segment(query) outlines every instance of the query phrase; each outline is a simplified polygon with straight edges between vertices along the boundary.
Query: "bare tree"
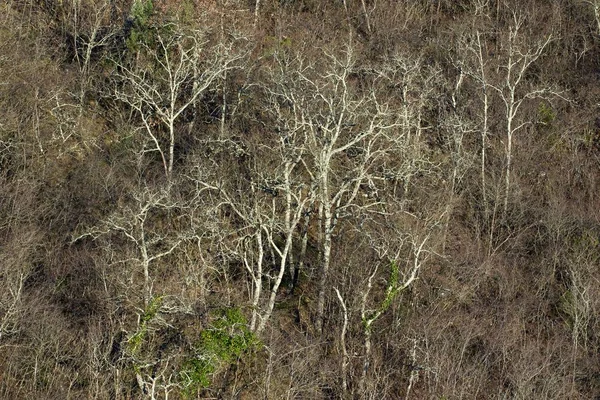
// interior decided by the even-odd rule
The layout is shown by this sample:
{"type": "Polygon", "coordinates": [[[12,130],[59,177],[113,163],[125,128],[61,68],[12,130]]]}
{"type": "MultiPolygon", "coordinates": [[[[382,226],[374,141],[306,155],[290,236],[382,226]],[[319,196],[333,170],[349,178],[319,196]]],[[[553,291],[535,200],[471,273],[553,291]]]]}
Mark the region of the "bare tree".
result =
{"type": "MultiPolygon", "coordinates": [[[[504,201],[503,212],[506,217],[508,205],[512,171],[514,135],[529,123],[522,118],[522,107],[527,100],[536,98],[549,99],[560,95],[559,91],[548,85],[532,85],[527,79],[527,74],[533,65],[542,55],[553,39],[551,34],[537,41],[527,39],[527,33],[523,32],[525,28],[525,17],[513,11],[512,20],[503,45],[502,61],[496,65],[496,70],[486,75],[484,72],[486,63],[482,54],[481,35],[477,34],[477,45],[472,51],[476,54],[479,72],[477,78],[481,83],[484,90],[490,88],[496,92],[504,106],[506,140],[505,147],[506,155],[504,201]],[[487,79],[489,75],[489,83],[485,83],[487,79]]],[[[487,94],[484,98],[484,112],[487,108],[487,94]]],[[[487,130],[487,123],[485,123],[483,133],[487,130]]]]}
{"type": "Polygon", "coordinates": [[[356,332],[362,341],[355,351],[362,358],[361,367],[356,376],[357,397],[366,397],[368,392],[367,379],[372,369],[374,328],[378,320],[394,307],[403,292],[416,284],[422,269],[431,254],[435,254],[431,238],[444,217],[444,213],[429,213],[427,219],[415,217],[402,210],[400,205],[389,202],[385,213],[370,215],[361,227],[355,227],[356,233],[367,240],[363,245],[373,254],[371,265],[366,271],[357,271],[354,280],[361,279],[352,287],[348,287],[347,298],[353,290],[357,299],[353,304],[360,319],[360,324],[354,324],[361,329],[356,332]],[[374,289],[382,282],[386,283],[383,292],[376,293],[374,289]]]}
{"type": "Polygon", "coordinates": [[[109,216],[97,226],[92,228],[81,234],[74,237],[73,242],[89,237],[95,240],[107,240],[105,248],[110,254],[111,262],[115,265],[123,265],[134,264],[140,269],[143,277],[142,293],[144,308],[153,296],[153,280],[151,274],[151,266],[158,260],[173,253],[180,245],[189,233],[184,231],[174,235],[166,229],[159,229],[165,224],[159,220],[166,217],[164,213],[174,213],[182,206],[171,200],[165,190],[153,190],[148,187],[132,193],[133,204],[124,206],[109,216]],[[132,246],[131,253],[125,249],[118,254],[129,255],[125,258],[112,254],[111,240],[119,236],[132,246]]]}
{"type": "MultiPolygon", "coordinates": [[[[471,134],[478,130],[469,121],[464,119],[458,115],[450,115],[442,123],[442,125],[448,133],[449,138],[447,146],[449,150],[452,168],[448,178],[449,183],[447,200],[445,202],[444,221],[444,230],[442,242],[442,254],[445,251],[450,223],[453,211],[456,201],[459,196],[457,196],[468,172],[474,163],[474,157],[465,146],[466,138],[471,134]]],[[[482,173],[486,172],[482,168],[482,173]]]]}
{"type": "Polygon", "coordinates": [[[340,334],[340,344],[342,351],[342,359],[340,365],[340,371],[342,382],[342,394],[345,398],[347,393],[348,387],[348,375],[348,367],[350,360],[347,347],[346,340],[346,336],[348,328],[349,316],[346,304],[343,298],[338,289],[334,287],[334,289],[343,312],[343,323],[340,334]]]}
{"type": "Polygon", "coordinates": [[[223,241],[225,251],[243,264],[250,276],[252,283],[251,297],[252,311],[250,329],[259,333],[263,331],[271,317],[277,298],[293,249],[293,241],[297,234],[298,225],[307,207],[314,200],[314,193],[295,177],[300,167],[300,151],[290,144],[296,139],[285,135],[278,135],[269,137],[275,140],[268,146],[262,143],[255,143],[256,164],[251,171],[250,182],[243,182],[232,188],[222,182],[223,176],[210,178],[198,171],[194,179],[199,190],[212,192],[216,199],[217,207],[230,210],[241,223],[236,227],[230,227],[228,234],[234,239],[229,242],[223,241]],[[265,254],[269,255],[272,267],[268,265],[267,258],[265,254]],[[264,293],[264,286],[270,287],[268,293],[264,293]]]}
{"type": "Polygon", "coordinates": [[[600,1],[598,0],[583,0],[583,3],[585,3],[589,5],[593,10],[596,26],[597,33],[600,34],[600,1]]]}
{"type": "Polygon", "coordinates": [[[316,325],[318,331],[322,331],[324,310],[334,233],[338,220],[348,215],[353,207],[375,207],[378,203],[376,199],[363,202],[357,202],[361,185],[366,184],[375,187],[371,177],[373,167],[389,149],[384,144],[400,124],[389,104],[381,101],[372,87],[360,90],[352,79],[359,71],[353,45],[349,44],[341,54],[326,51],[322,51],[322,62],[310,62],[300,53],[278,55],[276,67],[272,69],[271,78],[274,83],[271,92],[287,109],[286,114],[280,113],[280,119],[286,119],[286,129],[293,132],[299,132],[307,139],[303,143],[305,150],[301,159],[307,184],[316,188],[317,220],[321,270],[319,276],[316,325]]]}
{"type": "Polygon", "coordinates": [[[63,29],[68,35],[74,54],[74,58],[79,68],[79,74],[80,84],[78,98],[82,107],[86,93],[90,87],[94,53],[111,44],[120,27],[112,24],[111,18],[114,11],[114,4],[109,0],[87,0],[83,1],[69,0],[60,3],[59,9],[62,11],[63,29]]]}
{"type": "Polygon", "coordinates": [[[23,223],[23,226],[15,229],[13,240],[7,241],[3,240],[3,251],[0,251],[0,283],[4,289],[0,297],[0,348],[6,343],[9,337],[18,335],[21,329],[21,319],[26,315],[26,311],[23,306],[24,290],[24,285],[26,280],[31,273],[32,269],[30,257],[31,249],[35,248],[35,242],[40,240],[39,233],[34,227],[23,223]]]}
{"type": "Polygon", "coordinates": [[[173,25],[170,29],[158,30],[152,44],[141,40],[138,60],[131,63],[119,62],[115,71],[115,97],[130,107],[141,117],[142,128],[154,144],[153,151],[159,151],[166,176],[171,177],[173,169],[177,122],[188,109],[193,108],[200,96],[222,77],[225,72],[235,67],[235,62],[244,55],[234,50],[234,43],[218,43],[210,46],[207,31],[194,30],[190,31],[178,30],[173,25]],[[167,131],[166,145],[161,136],[161,128],[167,131]]]}
{"type": "Polygon", "coordinates": [[[484,208],[484,215],[487,221],[489,214],[489,209],[487,195],[486,170],[486,149],[488,145],[489,126],[490,124],[490,82],[488,76],[488,66],[489,60],[483,55],[488,53],[479,31],[476,31],[475,35],[467,38],[460,46],[466,50],[472,57],[473,63],[466,59],[460,59],[456,61],[459,72],[459,76],[453,96],[453,105],[456,110],[458,106],[456,98],[463,81],[463,76],[467,75],[472,78],[481,89],[481,97],[482,107],[480,116],[481,120],[480,125],[481,148],[480,155],[480,175],[481,183],[482,201],[484,208]]]}
{"type": "Polygon", "coordinates": [[[506,160],[505,181],[504,216],[507,212],[513,152],[513,135],[528,123],[526,122],[518,123],[517,116],[524,101],[531,98],[550,96],[551,92],[548,88],[536,88],[528,89],[523,93],[519,93],[527,71],[538,58],[542,56],[544,50],[551,40],[550,36],[528,48],[523,50],[521,29],[525,19],[515,13],[513,17],[513,24],[509,29],[507,40],[507,57],[506,64],[501,67],[505,70],[504,81],[501,85],[492,85],[491,87],[496,90],[505,106],[506,126],[506,160]]]}
{"type": "Polygon", "coordinates": [[[481,140],[480,163],[481,194],[486,222],[491,217],[490,242],[494,229],[495,213],[490,210],[487,177],[489,173],[487,169],[490,128],[493,122],[492,107],[499,101],[502,111],[502,123],[505,134],[504,147],[505,153],[504,180],[502,200],[503,217],[507,214],[512,181],[515,135],[530,123],[525,114],[525,106],[531,99],[543,99],[549,101],[558,97],[563,98],[560,91],[552,85],[544,82],[534,83],[530,76],[533,66],[541,57],[555,38],[550,34],[539,39],[528,36],[525,16],[512,10],[507,31],[498,34],[495,49],[489,44],[492,39],[492,34],[477,30],[473,33],[465,35],[459,40],[458,49],[459,54],[455,62],[460,75],[453,97],[453,103],[457,108],[460,89],[463,75],[471,79],[479,90],[480,112],[477,113],[479,121],[474,121],[479,127],[481,140]]]}

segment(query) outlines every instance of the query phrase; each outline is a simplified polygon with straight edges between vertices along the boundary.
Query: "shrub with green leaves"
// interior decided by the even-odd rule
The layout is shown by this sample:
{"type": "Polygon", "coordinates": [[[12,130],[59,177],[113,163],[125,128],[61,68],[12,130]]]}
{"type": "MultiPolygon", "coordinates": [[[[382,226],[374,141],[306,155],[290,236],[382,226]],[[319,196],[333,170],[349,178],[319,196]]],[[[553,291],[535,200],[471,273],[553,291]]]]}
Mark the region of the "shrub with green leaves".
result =
{"type": "Polygon", "coordinates": [[[405,287],[400,283],[400,269],[398,265],[394,260],[390,264],[390,276],[385,295],[385,297],[377,309],[367,315],[363,316],[362,324],[366,332],[370,333],[373,324],[381,315],[387,311],[396,297],[405,287]]]}
{"type": "Polygon", "coordinates": [[[257,347],[259,342],[254,333],[250,331],[246,319],[238,308],[226,308],[218,311],[216,318],[211,327],[202,332],[198,341],[195,345],[195,356],[184,363],[181,375],[184,396],[189,397],[201,389],[210,386],[212,378],[215,374],[228,368],[246,353],[257,347]]]}
{"type": "Polygon", "coordinates": [[[156,316],[162,304],[163,299],[162,296],[157,296],[152,298],[149,302],[141,318],[139,329],[131,335],[127,342],[129,351],[132,356],[138,354],[146,338],[148,331],[148,325],[156,316]]]}
{"type": "Polygon", "coordinates": [[[131,9],[131,13],[132,27],[128,38],[127,39],[127,47],[132,51],[136,51],[140,43],[147,43],[151,41],[152,32],[150,26],[150,19],[154,12],[154,5],[152,0],[135,0],[131,9]]]}

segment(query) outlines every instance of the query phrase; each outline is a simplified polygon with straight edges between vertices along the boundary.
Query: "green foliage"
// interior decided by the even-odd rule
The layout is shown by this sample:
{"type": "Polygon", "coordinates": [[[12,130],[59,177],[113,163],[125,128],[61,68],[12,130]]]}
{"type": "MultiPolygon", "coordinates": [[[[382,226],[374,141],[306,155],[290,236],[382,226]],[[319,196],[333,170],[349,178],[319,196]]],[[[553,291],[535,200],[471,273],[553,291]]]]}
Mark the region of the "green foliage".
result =
{"type": "Polygon", "coordinates": [[[127,342],[128,348],[131,355],[138,355],[147,336],[149,323],[155,318],[162,304],[163,299],[162,296],[152,298],[144,311],[144,313],[141,318],[141,322],[138,330],[131,335],[127,342]]]}
{"type": "Polygon", "coordinates": [[[154,11],[154,6],[152,0],[136,0],[132,6],[132,11],[131,9],[132,16],[135,20],[140,26],[147,26],[150,18],[154,11]]]}
{"type": "Polygon", "coordinates": [[[152,320],[156,315],[162,304],[162,296],[157,296],[159,297],[153,297],[150,301],[142,317],[142,324],[146,323],[146,324],[152,320]]]}
{"type": "Polygon", "coordinates": [[[259,342],[254,333],[249,330],[246,319],[238,308],[230,308],[220,310],[211,328],[202,331],[199,341],[195,345],[196,356],[186,361],[180,374],[184,389],[183,396],[190,397],[200,389],[210,386],[212,376],[235,362],[246,352],[257,347],[259,342]]]}
{"type": "Polygon", "coordinates": [[[365,330],[369,331],[373,322],[382,314],[387,311],[398,294],[402,288],[399,283],[400,281],[400,270],[398,265],[394,260],[390,264],[390,276],[387,287],[385,297],[380,306],[362,321],[364,326],[365,330]]]}
{"type": "Polygon", "coordinates": [[[600,148],[600,131],[596,129],[589,128],[585,128],[581,136],[581,141],[582,139],[583,145],[587,148],[591,148],[595,147],[600,148]]]}
{"type": "MultiPolygon", "coordinates": [[[[158,37],[172,37],[178,28],[182,28],[182,24],[173,23],[174,15],[161,15],[155,12],[153,0],[136,0],[132,7],[130,18],[132,26],[126,41],[128,49],[135,54],[145,47],[157,51],[161,50],[158,41],[158,37]]],[[[190,11],[189,6],[185,7],[186,3],[181,6],[185,17],[189,18],[190,11]]]]}
{"type": "Polygon", "coordinates": [[[127,46],[130,51],[135,51],[139,50],[139,45],[143,43],[148,44],[152,41],[153,32],[150,26],[150,19],[154,12],[154,5],[152,0],[136,0],[133,4],[131,10],[132,28],[129,36],[127,39],[127,46]]]}
{"type": "Polygon", "coordinates": [[[566,290],[561,296],[559,300],[558,308],[561,313],[566,324],[572,329],[578,312],[576,298],[571,290],[566,290]]]}
{"type": "Polygon", "coordinates": [[[284,37],[281,39],[273,36],[269,36],[265,38],[265,49],[263,55],[265,57],[270,57],[280,52],[290,50],[293,44],[292,39],[288,37],[284,37]]]}
{"type": "Polygon", "coordinates": [[[398,293],[400,288],[398,284],[399,284],[399,268],[396,262],[394,260],[390,265],[390,277],[387,290],[386,291],[386,296],[380,307],[380,311],[384,312],[389,308],[392,302],[398,293]]]}
{"type": "Polygon", "coordinates": [[[127,343],[129,352],[133,355],[138,354],[140,350],[146,336],[147,332],[147,327],[144,325],[129,338],[127,343]]]}
{"type": "Polygon", "coordinates": [[[545,102],[540,102],[538,109],[538,120],[540,125],[550,126],[556,118],[556,114],[552,107],[545,102]]]}
{"type": "Polygon", "coordinates": [[[596,263],[600,257],[600,240],[597,234],[592,229],[583,229],[581,233],[576,234],[571,237],[570,244],[572,252],[572,260],[575,264],[579,264],[582,260],[582,258],[591,263],[596,263]]]}
{"type": "Polygon", "coordinates": [[[194,10],[194,0],[181,0],[178,7],[177,17],[177,21],[180,25],[189,26],[193,26],[197,22],[197,18],[196,14],[194,10]]]}

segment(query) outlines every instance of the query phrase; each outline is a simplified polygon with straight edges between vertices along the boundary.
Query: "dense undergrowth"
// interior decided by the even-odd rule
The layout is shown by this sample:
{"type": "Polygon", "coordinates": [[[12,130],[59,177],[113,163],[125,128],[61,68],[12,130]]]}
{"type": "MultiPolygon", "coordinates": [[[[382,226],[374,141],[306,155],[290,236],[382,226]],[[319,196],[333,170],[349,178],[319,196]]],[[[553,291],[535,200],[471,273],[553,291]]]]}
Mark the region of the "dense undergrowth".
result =
{"type": "Polygon", "coordinates": [[[242,398],[600,399],[600,203],[599,199],[600,157],[600,4],[597,0],[513,1],[405,1],[61,0],[7,0],[0,9],[0,399],[242,398]]]}

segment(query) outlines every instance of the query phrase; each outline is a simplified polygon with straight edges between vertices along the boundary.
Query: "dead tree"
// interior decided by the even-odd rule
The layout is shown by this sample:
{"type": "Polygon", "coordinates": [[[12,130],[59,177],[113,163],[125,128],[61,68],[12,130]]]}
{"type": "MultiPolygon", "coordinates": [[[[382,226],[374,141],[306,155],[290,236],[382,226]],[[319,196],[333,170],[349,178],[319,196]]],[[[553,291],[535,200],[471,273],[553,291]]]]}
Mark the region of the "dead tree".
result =
{"type": "Polygon", "coordinates": [[[210,44],[206,31],[169,31],[163,32],[159,30],[154,37],[153,44],[140,40],[137,60],[133,62],[118,61],[115,71],[115,98],[130,107],[141,119],[142,129],[153,144],[153,150],[160,154],[165,174],[170,179],[173,169],[177,122],[181,119],[185,111],[194,107],[198,99],[217,82],[221,79],[227,71],[235,68],[235,62],[243,56],[243,52],[235,51],[233,42],[210,44]],[[166,131],[166,141],[162,136],[162,131],[166,131]]]}

